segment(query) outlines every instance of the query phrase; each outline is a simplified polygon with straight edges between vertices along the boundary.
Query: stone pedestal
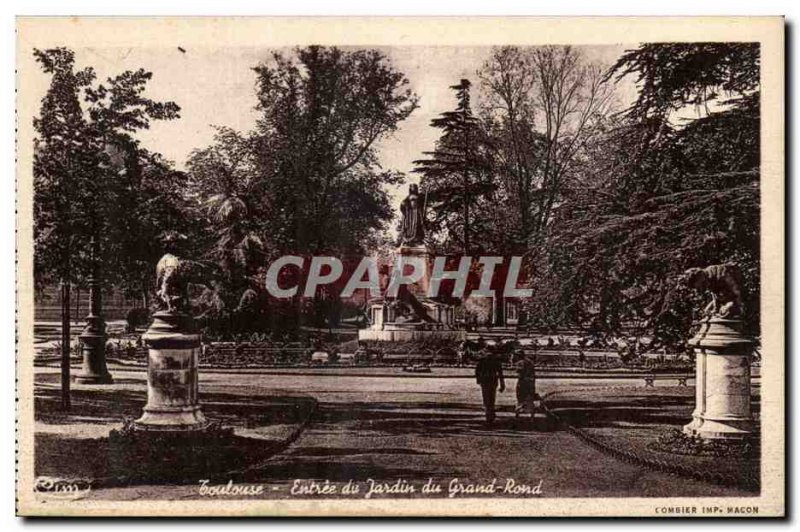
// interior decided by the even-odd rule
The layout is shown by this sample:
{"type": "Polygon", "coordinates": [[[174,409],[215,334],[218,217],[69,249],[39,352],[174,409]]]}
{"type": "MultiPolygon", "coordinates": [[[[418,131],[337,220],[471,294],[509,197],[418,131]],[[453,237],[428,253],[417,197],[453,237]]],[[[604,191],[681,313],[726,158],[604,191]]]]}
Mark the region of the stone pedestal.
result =
{"type": "Polygon", "coordinates": [[[741,333],[741,320],[713,318],[702,324],[700,332],[688,343],[693,347],[696,357],[696,407],[692,415],[694,420],[683,428],[685,434],[710,439],[743,439],[751,436],[754,430],[754,424],[751,411],[750,382],[750,362],[754,343],[741,333]]]}
{"type": "Polygon", "coordinates": [[[81,371],[73,377],[75,382],[81,384],[111,384],[113,379],[107,368],[105,353],[106,337],[104,320],[99,316],[89,315],[87,319],[87,325],[79,336],[83,358],[81,371]]]}
{"type": "Polygon", "coordinates": [[[199,335],[194,332],[192,318],[185,314],[165,312],[159,312],[154,315],[154,322],[142,338],[149,350],[148,361],[148,398],[142,417],[135,421],[136,430],[185,432],[206,429],[209,424],[202,412],[198,397],[198,366],[201,344],[199,335]]]}
{"type": "Polygon", "coordinates": [[[432,323],[420,321],[413,322],[397,321],[398,317],[395,307],[381,297],[370,302],[369,309],[371,321],[370,327],[358,330],[358,337],[360,341],[403,342],[429,340],[441,340],[450,339],[456,342],[462,341],[467,338],[464,331],[455,329],[455,312],[452,306],[425,299],[420,302],[429,314],[437,323],[432,323]]]}
{"type": "MultiPolygon", "coordinates": [[[[403,270],[392,274],[409,275],[410,263],[423,270],[420,279],[414,283],[398,287],[398,296],[375,298],[369,302],[370,328],[359,330],[358,341],[368,341],[394,343],[414,342],[429,340],[452,340],[456,342],[463,341],[465,335],[463,331],[455,330],[455,314],[453,306],[437,302],[428,298],[428,293],[431,281],[432,263],[429,249],[422,243],[410,245],[403,242],[397,252],[397,261],[403,261],[403,270]],[[423,319],[419,316],[410,318],[398,309],[396,297],[401,300],[405,297],[399,293],[401,289],[409,292],[432,320],[423,319]]],[[[392,293],[391,283],[383,293],[392,293]]]]}
{"type": "Polygon", "coordinates": [[[421,300],[427,299],[430,285],[431,263],[429,251],[425,245],[418,245],[414,246],[402,245],[399,249],[399,254],[404,260],[417,262],[423,269],[423,274],[420,280],[407,286],[408,290],[416,297],[421,300]]]}

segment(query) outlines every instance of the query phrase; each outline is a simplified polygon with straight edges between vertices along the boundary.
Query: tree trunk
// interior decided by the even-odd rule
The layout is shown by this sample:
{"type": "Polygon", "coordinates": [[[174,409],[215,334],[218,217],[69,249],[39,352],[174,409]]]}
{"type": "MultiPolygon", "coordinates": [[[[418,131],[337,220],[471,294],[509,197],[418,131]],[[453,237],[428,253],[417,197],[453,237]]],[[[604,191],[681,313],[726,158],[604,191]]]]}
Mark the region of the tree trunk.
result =
{"type": "Polygon", "coordinates": [[[61,288],[61,316],[62,320],[61,335],[61,405],[63,410],[69,410],[71,407],[70,392],[70,349],[71,344],[70,315],[70,285],[69,281],[62,281],[61,288]]]}
{"type": "Polygon", "coordinates": [[[463,209],[464,223],[463,227],[464,235],[464,256],[470,256],[469,221],[469,204],[470,200],[469,189],[470,184],[469,181],[469,132],[465,128],[464,164],[463,174],[464,190],[464,202],[463,209]]]}
{"type": "Polygon", "coordinates": [[[81,294],[79,285],[76,285],[75,298],[75,315],[77,319],[81,316],[80,305],[80,300],[81,294]]]}
{"type": "Polygon", "coordinates": [[[498,289],[495,294],[494,299],[495,308],[494,309],[494,325],[499,327],[506,326],[505,311],[505,300],[503,295],[500,289],[498,289]]]}

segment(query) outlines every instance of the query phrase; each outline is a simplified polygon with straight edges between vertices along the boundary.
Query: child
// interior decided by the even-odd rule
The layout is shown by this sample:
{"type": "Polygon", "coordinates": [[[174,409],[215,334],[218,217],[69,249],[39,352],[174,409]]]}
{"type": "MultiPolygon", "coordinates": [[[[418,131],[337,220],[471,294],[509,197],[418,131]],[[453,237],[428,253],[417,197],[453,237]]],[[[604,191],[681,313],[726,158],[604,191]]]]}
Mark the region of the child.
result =
{"type": "Polygon", "coordinates": [[[518,378],[516,388],[517,405],[515,411],[515,416],[518,418],[521,413],[527,412],[531,415],[531,420],[535,420],[535,410],[536,390],[535,381],[536,377],[535,370],[535,355],[531,356],[527,355],[517,364],[518,378]]]}

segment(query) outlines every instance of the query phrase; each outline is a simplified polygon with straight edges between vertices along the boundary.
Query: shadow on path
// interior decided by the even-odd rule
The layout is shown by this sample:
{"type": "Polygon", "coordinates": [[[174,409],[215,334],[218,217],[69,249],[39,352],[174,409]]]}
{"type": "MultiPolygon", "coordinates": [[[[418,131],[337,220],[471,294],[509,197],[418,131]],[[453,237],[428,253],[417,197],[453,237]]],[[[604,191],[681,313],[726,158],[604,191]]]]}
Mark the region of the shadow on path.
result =
{"type": "MultiPolygon", "coordinates": [[[[657,425],[667,425],[680,427],[690,422],[695,400],[692,388],[681,389],[669,388],[670,392],[658,389],[632,388],[628,390],[609,391],[606,396],[589,392],[584,398],[572,393],[565,397],[558,396],[548,401],[551,409],[569,425],[580,428],[628,428],[632,425],[652,426],[657,425]]],[[[754,395],[751,404],[753,413],[756,417],[760,410],[759,395],[754,395]]]]}
{"type": "MultiPolygon", "coordinates": [[[[35,434],[35,471],[37,476],[100,479],[104,485],[119,483],[120,471],[124,477],[142,476],[138,460],[120,457],[121,449],[109,443],[108,431],[121,428],[124,420],[140,417],[146,398],[146,392],[142,391],[95,387],[90,390],[72,390],[72,409],[68,412],[61,411],[59,390],[47,387],[37,387],[35,401],[35,417],[38,425],[47,425],[35,434]]],[[[248,461],[256,462],[264,460],[273,453],[283,449],[283,439],[307,419],[316,404],[312,398],[299,396],[246,397],[213,391],[203,393],[203,411],[208,419],[236,429],[255,430],[246,437],[234,435],[226,439],[218,454],[213,451],[199,453],[197,465],[183,475],[187,482],[212,476],[214,471],[230,471],[247,465],[248,461]]],[[[151,477],[157,481],[158,474],[154,472],[151,477]]]]}

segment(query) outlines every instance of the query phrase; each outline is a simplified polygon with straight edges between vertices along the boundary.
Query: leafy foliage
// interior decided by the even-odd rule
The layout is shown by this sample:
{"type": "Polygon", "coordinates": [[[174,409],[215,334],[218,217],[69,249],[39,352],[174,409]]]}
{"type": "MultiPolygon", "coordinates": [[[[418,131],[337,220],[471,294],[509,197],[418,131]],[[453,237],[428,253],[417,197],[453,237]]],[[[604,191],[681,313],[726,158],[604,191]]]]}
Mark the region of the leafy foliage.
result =
{"type": "Polygon", "coordinates": [[[681,45],[678,53],[666,45],[642,45],[639,55],[629,51],[615,67],[625,72],[645,68],[643,90],[633,108],[588,150],[584,168],[590,168],[582,187],[572,189],[557,210],[549,235],[548,258],[540,267],[538,283],[545,288],[536,294],[550,298],[539,302],[531,312],[544,322],[565,320],[603,332],[615,332],[632,325],[641,334],[655,334],[657,345],[680,346],[687,338],[699,294],[691,294],[680,278],[685,269],[735,261],[744,272],[748,332],[758,334],[759,314],[759,131],[760,117],[758,92],[752,91],[753,54],[743,52],[740,45],[681,45]],[[721,83],[721,74],[711,78],[694,74],[699,57],[727,70],[725,89],[741,91],[717,110],[680,126],[671,124],[665,110],[674,110],[679,102],[695,104],[717,96],[712,89],[721,83]],[[670,66],[648,62],[654,57],[676,62],[670,66]],[[662,110],[657,125],[650,114],[653,109],[662,110]]]}
{"type": "Polygon", "coordinates": [[[453,251],[458,250],[467,255],[477,250],[483,242],[478,225],[483,218],[470,213],[493,188],[485,154],[485,138],[478,121],[473,114],[470,101],[470,81],[463,78],[459,84],[450,87],[456,94],[457,105],[454,111],[445,112],[431,121],[431,126],[443,131],[434,151],[425,153],[429,158],[415,161],[415,172],[422,174],[421,184],[434,216],[430,228],[433,233],[444,233],[444,248],[453,251]]]}
{"type": "MultiPolygon", "coordinates": [[[[588,61],[579,49],[563,46],[495,48],[477,74],[479,98],[473,112],[472,86],[467,79],[454,86],[456,106],[430,123],[441,134],[433,150],[414,163],[429,205],[428,236],[444,252],[523,254],[527,277],[535,294],[526,307],[531,326],[580,326],[599,335],[629,331],[657,337],[653,347],[681,348],[701,294],[691,294],[680,279],[685,269],[732,261],[743,269],[747,331],[758,335],[759,269],[760,50],[754,43],[647,43],[625,52],[608,71],[588,61]],[[638,97],[626,111],[614,115],[613,81],[626,77],[636,82],[638,97]]],[[[312,301],[273,301],[264,293],[264,266],[280,254],[356,256],[387,246],[386,231],[392,216],[387,188],[403,181],[404,175],[381,167],[376,144],[394,132],[419,104],[406,79],[380,51],[313,46],[277,54],[255,67],[259,121],[249,134],[219,127],[212,144],[191,153],[186,174],[139,145],[134,134],[154,121],[178,118],[178,105],[146,99],[144,90],[152,75],[144,70],[128,71],[97,85],[92,69],[76,70],[74,53],[64,48],[34,52],[52,82],[35,123],[37,134],[34,158],[36,282],[82,282],[89,270],[89,241],[99,239],[106,279],[147,300],[153,265],[166,248],[208,264],[208,285],[195,287],[195,302],[212,334],[228,337],[242,330],[290,329],[307,319],[319,326],[336,322],[342,306],[333,286],[312,301]]]]}
{"type": "Polygon", "coordinates": [[[95,87],[95,72],[89,68],[75,72],[74,52],[65,48],[35,50],[34,54],[45,72],[52,75],[52,81],[34,125],[37,132],[34,163],[36,279],[39,284],[55,281],[82,282],[89,270],[89,242],[93,237],[98,240],[105,277],[131,293],[146,294],[152,281],[152,265],[163,252],[164,242],[160,235],[185,223],[179,197],[174,190],[183,180],[161,156],[142,149],[133,135],[138,130],[148,128],[151,120],[170,120],[178,117],[179,106],[172,102],[157,102],[144,97],[145,86],[152,74],[143,70],[125,72],[95,87]]]}
{"type": "Polygon", "coordinates": [[[623,54],[609,72],[608,77],[615,76],[619,79],[630,75],[635,76],[639,87],[639,96],[628,112],[639,121],[654,116],[663,117],[670,112],[687,105],[704,105],[719,98],[721,92],[729,95],[750,93],[758,89],[760,74],[759,43],[648,43],[623,54]]]}
{"type": "Polygon", "coordinates": [[[82,269],[86,268],[84,252],[88,242],[85,237],[91,233],[93,221],[86,216],[91,212],[92,197],[98,180],[98,171],[101,147],[89,132],[89,126],[84,118],[79,99],[81,91],[94,80],[94,73],[90,68],[75,72],[74,55],[70,50],[60,48],[46,51],[35,50],[34,54],[44,71],[52,76],[52,82],[43,100],[39,117],[34,119],[34,127],[38,135],[34,142],[34,228],[36,281],[40,284],[56,281],[72,282],[82,269]]]}
{"type": "Polygon", "coordinates": [[[484,99],[481,111],[482,122],[488,136],[496,190],[491,199],[492,211],[501,223],[494,238],[495,246],[508,253],[524,253],[532,258],[544,243],[544,235],[562,195],[580,175],[575,169],[587,144],[602,131],[613,102],[611,87],[603,80],[602,67],[587,60],[581,51],[569,46],[546,46],[534,48],[504,47],[495,49],[479,72],[484,99]]]}
{"type": "Polygon", "coordinates": [[[99,274],[98,267],[102,262],[107,276],[116,280],[118,285],[148,294],[142,279],[153,269],[148,260],[154,253],[152,235],[167,226],[163,217],[149,218],[143,214],[164,211],[151,206],[163,203],[163,189],[143,186],[142,172],[145,167],[151,175],[154,169],[161,175],[169,174],[168,165],[140,149],[132,133],[149,126],[149,120],[178,118],[177,104],[156,102],[141,96],[151,74],[144,71],[126,72],[108,80],[109,89],[101,84],[94,88],[95,74],[91,68],[75,71],[75,53],[65,47],[33,51],[44,72],[51,75],[51,82],[34,123],[37,136],[34,140],[34,279],[38,287],[57,282],[61,284],[62,352],[62,407],[70,408],[69,384],[70,300],[71,285],[85,281],[88,275],[99,274]]]}
{"type": "Polygon", "coordinates": [[[307,255],[328,253],[342,256],[363,254],[376,245],[392,215],[386,186],[401,182],[403,175],[380,167],[375,147],[378,141],[397,130],[398,124],[417,108],[417,97],[407,88],[408,80],[391,66],[386,57],[376,50],[344,51],[334,47],[313,46],[296,50],[290,55],[275,53],[270,60],[256,66],[259,119],[255,131],[245,134],[221,127],[210,147],[193,151],[188,163],[190,193],[213,239],[206,245],[205,259],[217,264],[218,276],[202,298],[210,320],[236,327],[297,327],[304,316],[316,316],[319,323],[337,312],[329,307],[339,299],[323,293],[306,307],[301,301],[287,302],[270,301],[263,290],[264,264],[283,254],[307,255]]]}
{"type": "Polygon", "coordinates": [[[275,53],[272,62],[256,66],[259,109],[262,114],[255,133],[257,172],[269,182],[264,203],[270,207],[271,234],[277,250],[301,253],[317,253],[325,251],[360,252],[372,233],[383,228],[392,215],[384,186],[398,183],[403,176],[380,168],[374,143],[396,130],[399,123],[410,115],[417,106],[417,98],[407,86],[409,81],[393,68],[386,58],[376,50],[344,51],[334,47],[311,46],[296,50],[294,59],[275,53]]]}

